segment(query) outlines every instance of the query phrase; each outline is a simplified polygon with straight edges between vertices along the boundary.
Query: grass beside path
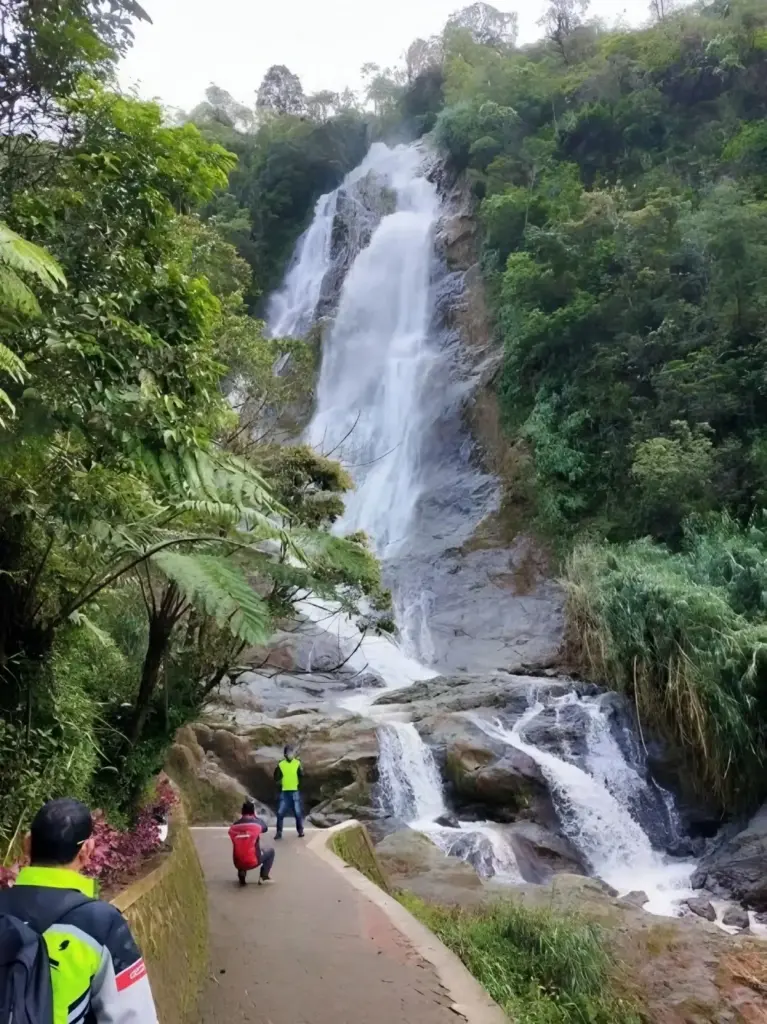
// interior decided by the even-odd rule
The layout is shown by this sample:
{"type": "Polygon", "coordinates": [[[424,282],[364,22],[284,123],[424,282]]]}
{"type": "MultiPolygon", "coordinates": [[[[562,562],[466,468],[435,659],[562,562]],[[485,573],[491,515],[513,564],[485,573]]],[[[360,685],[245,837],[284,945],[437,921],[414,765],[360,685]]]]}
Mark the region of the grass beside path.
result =
{"type": "Polygon", "coordinates": [[[617,968],[597,927],[579,918],[505,902],[476,911],[443,908],[429,904],[408,893],[399,893],[400,901],[452,950],[516,1024],[640,1024],[642,1018],[632,997],[620,992],[617,980],[617,968]]]}

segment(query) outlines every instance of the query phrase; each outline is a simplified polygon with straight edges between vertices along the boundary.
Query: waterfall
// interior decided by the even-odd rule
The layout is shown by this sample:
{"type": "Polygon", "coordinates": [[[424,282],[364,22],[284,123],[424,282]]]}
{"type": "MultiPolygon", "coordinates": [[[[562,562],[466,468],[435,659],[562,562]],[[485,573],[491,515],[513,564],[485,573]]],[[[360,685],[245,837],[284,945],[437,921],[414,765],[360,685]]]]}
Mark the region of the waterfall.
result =
{"type": "Polygon", "coordinates": [[[332,232],[337,206],[337,192],[320,196],[316,205],[311,225],[298,242],[291,266],[288,271],[283,287],[270,298],[267,313],[268,333],[273,337],[300,337],[306,334],[312,325],[320,298],[322,285],[329,268],[332,232]]]}
{"type": "Polygon", "coordinates": [[[481,876],[507,882],[518,882],[522,880],[513,849],[496,826],[488,822],[458,822],[456,827],[447,827],[437,824],[436,819],[447,814],[441,778],[432,753],[412,723],[392,720],[379,728],[379,786],[382,802],[387,812],[425,834],[446,854],[458,857],[471,863],[481,876]]]}
{"type": "Polygon", "coordinates": [[[428,334],[434,305],[430,284],[433,261],[433,230],[440,207],[435,188],[422,174],[424,155],[414,146],[381,152],[377,171],[394,193],[396,209],[382,219],[366,247],[356,258],[344,281],[335,321],[323,345],[323,357],[316,397],[316,410],[307,438],[319,450],[332,451],[354,470],[357,487],[349,497],[341,529],[368,531],[380,555],[407,541],[423,477],[420,460],[427,381],[438,354],[428,334]]]}
{"type": "Polygon", "coordinates": [[[439,772],[430,750],[423,741],[412,723],[390,722],[379,729],[379,783],[382,801],[393,816],[407,823],[419,822],[430,823],[446,812],[439,772]]]}
{"type": "Polygon", "coordinates": [[[633,890],[645,891],[650,898],[646,910],[668,915],[679,900],[693,893],[688,887],[694,864],[668,858],[653,848],[649,836],[628,808],[629,802],[646,783],[626,761],[617,743],[609,737],[610,728],[598,702],[570,694],[553,701],[557,710],[577,702],[589,715],[590,725],[587,736],[586,769],[527,740],[526,729],[545,708],[537,701],[509,729],[498,719],[492,722],[475,715],[473,721],[489,735],[530,756],[540,768],[550,787],[564,832],[581,852],[594,874],[623,894],[633,890]]]}
{"type": "MultiPolygon", "coordinates": [[[[498,484],[478,470],[463,422],[463,404],[473,385],[462,365],[458,337],[446,327],[442,308],[452,303],[456,282],[435,253],[435,236],[442,205],[429,175],[433,160],[421,143],[390,148],[378,142],[336,191],[318,199],[312,224],[300,239],[283,287],[269,303],[268,328],[272,337],[304,335],[314,323],[322,323],[322,356],[314,413],[305,437],[318,451],[341,460],[356,480],[338,530],[367,532],[383,564],[384,579],[393,589],[397,622],[405,650],[379,639],[365,639],[362,653],[392,689],[435,674],[423,664],[453,668],[496,669],[511,621],[518,634],[534,633],[539,612],[533,600],[520,620],[519,603],[509,612],[501,591],[490,582],[494,563],[478,561],[474,570],[454,555],[498,502],[498,484]],[[464,614],[469,601],[477,628],[467,632],[464,614]]],[[[475,720],[489,735],[531,756],[548,781],[566,833],[595,873],[620,891],[646,889],[652,910],[667,913],[688,882],[692,865],[668,860],[654,849],[644,822],[649,808],[665,807],[662,828],[674,831],[666,794],[650,788],[642,774],[626,759],[601,703],[571,694],[552,705],[564,737],[566,715],[574,709],[588,716],[584,750],[550,751],[530,742],[525,732],[544,707],[535,701],[510,730],[500,721],[475,720]]],[[[480,874],[513,882],[521,880],[512,846],[491,822],[459,822],[451,829],[434,821],[447,813],[442,785],[435,759],[413,724],[388,708],[370,708],[377,692],[353,694],[342,706],[378,718],[380,798],[386,812],[428,835],[442,850],[471,862],[480,874]]]]}

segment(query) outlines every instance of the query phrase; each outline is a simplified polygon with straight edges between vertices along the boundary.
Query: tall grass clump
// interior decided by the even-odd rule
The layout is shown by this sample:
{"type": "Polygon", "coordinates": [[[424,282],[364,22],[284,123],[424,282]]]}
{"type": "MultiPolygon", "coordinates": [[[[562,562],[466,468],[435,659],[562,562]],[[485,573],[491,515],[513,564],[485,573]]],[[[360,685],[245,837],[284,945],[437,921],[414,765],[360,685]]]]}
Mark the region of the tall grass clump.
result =
{"type": "Polygon", "coordinates": [[[699,791],[714,795],[722,808],[750,809],[767,795],[767,575],[767,532],[761,519],[742,527],[725,516],[687,525],[682,550],[675,552],[646,540],[620,546],[586,544],[574,550],[567,567],[568,637],[571,660],[587,677],[628,693],[635,703],[641,720],[658,729],[683,750],[699,791]]]}
{"type": "Polygon", "coordinates": [[[554,914],[547,909],[530,908],[512,903],[501,903],[475,911],[441,907],[428,904],[409,894],[400,894],[401,901],[454,951],[492,997],[517,1024],[636,1024],[641,1020],[633,998],[618,991],[616,968],[597,927],[574,916],[554,914]]]}

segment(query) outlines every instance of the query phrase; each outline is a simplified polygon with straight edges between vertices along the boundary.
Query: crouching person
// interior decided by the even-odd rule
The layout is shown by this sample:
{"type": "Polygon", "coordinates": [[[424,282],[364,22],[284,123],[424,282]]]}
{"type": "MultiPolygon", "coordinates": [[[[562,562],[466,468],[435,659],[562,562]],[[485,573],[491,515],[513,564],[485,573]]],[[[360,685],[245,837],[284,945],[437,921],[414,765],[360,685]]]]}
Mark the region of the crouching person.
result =
{"type": "Polygon", "coordinates": [[[275,855],[274,849],[261,849],[260,837],[268,831],[268,826],[264,820],[256,816],[254,802],[246,801],[242,806],[240,818],[229,828],[229,836],[232,842],[234,863],[240,885],[245,885],[248,871],[260,868],[259,884],[263,881],[269,881],[275,855]]]}

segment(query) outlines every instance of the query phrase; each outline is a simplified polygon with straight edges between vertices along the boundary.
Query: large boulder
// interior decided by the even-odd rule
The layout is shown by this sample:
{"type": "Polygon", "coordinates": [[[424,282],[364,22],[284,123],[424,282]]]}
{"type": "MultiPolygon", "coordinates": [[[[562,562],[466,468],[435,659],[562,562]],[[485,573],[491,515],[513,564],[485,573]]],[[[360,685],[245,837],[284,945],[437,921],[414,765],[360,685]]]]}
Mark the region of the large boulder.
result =
{"type": "Polygon", "coordinates": [[[489,673],[484,675],[457,674],[436,677],[418,682],[405,689],[385,693],[375,701],[375,705],[408,705],[415,719],[439,713],[468,711],[480,708],[501,709],[505,716],[520,717],[529,707],[531,693],[564,694],[568,688],[568,681],[546,676],[540,677],[507,673],[489,673]]]}
{"type": "Polygon", "coordinates": [[[456,904],[471,905],[482,900],[485,894],[483,883],[474,868],[470,864],[444,853],[426,836],[409,827],[386,836],[375,848],[378,859],[394,888],[403,888],[413,892],[422,898],[445,905],[456,904]]]}
{"type": "Polygon", "coordinates": [[[286,743],[295,746],[304,770],[302,793],[306,812],[318,811],[328,825],[350,817],[369,816],[364,812],[372,805],[372,788],[377,780],[378,741],[374,724],[357,716],[341,716],[334,718],[309,712],[278,719],[255,715],[251,726],[244,728],[222,721],[197,724],[193,729],[196,741],[203,752],[214,758],[219,769],[257,799],[270,806],[275,805],[277,795],[273,774],[286,743]]]}
{"type": "Polygon", "coordinates": [[[724,842],[702,861],[693,878],[693,887],[705,888],[723,897],[735,899],[758,911],[767,911],[767,804],[765,804],[750,821],[747,827],[724,842]]]}
{"type": "Polygon", "coordinates": [[[504,834],[513,847],[521,874],[525,881],[541,884],[547,882],[556,874],[564,873],[582,875],[587,875],[586,864],[578,851],[569,840],[531,821],[520,821],[505,827],[504,834]]]}
{"type": "MultiPolygon", "coordinates": [[[[242,804],[251,795],[246,787],[223,771],[215,755],[205,752],[198,742],[193,728],[185,727],[178,731],[175,742],[167,754],[166,771],[182,792],[187,813],[192,824],[228,824],[239,816],[242,804]]],[[[265,805],[259,805],[256,810],[268,821],[273,815],[265,805]]]]}
{"type": "Polygon", "coordinates": [[[445,780],[448,799],[463,818],[510,822],[522,818],[536,819],[549,827],[556,827],[557,819],[543,775],[534,761],[527,755],[488,735],[470,713],[442,713],[419,721],[419,730],[431,747],[445,780]]]}

